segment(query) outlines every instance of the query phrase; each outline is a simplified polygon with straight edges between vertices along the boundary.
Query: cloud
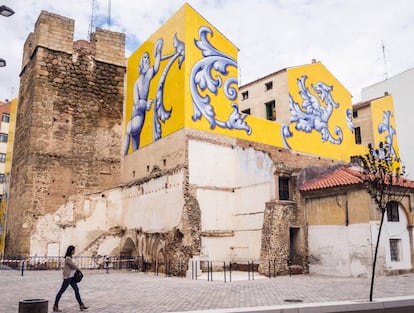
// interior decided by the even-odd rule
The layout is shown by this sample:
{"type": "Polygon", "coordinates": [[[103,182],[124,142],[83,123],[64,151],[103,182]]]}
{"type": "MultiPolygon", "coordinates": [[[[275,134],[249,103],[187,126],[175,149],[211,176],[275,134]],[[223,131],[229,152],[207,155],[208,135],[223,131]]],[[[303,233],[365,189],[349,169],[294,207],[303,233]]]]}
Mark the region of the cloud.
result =
{"type": "MultiPolygon", "coordinates": [[[[386,70],[389,77],[414,66],[414,1],[396,0],[391,3],[387,0],[350,0],[346,1],[328,0],[256,0],[228,0],[224,1],[190,0],[189,4],[214,25],[240,49],[239,55],[242,83],[246,83],[277,70],[288,67],[309,63],[313,59],[320,61],[337,77],[354,96],[354,101],[359,100],[361,88],[384,79],[386,70]],[[381,47],[381,42],[385,43],[386,64],[385,65],[381,47]]],[[[4,44],[0,48],[0,57],[7,60],[7,67],[0,68],[0,99],[5,99],[17,94],[21,64],[23,44],[29,33],[33,31],[35,22],[42,9],[75,19],[75,39],[88,39],[91,22],[107,29],[109,20],[111,30],[127,33],[127,57],[185,3],[181,0],[142,0],[138,1],[122,0],[77,0],[65,1],[39,0],[30,2],[26,0],[3,0],[2,3],[14,9],[16,13],[10,18],[0,17],[0,35],[4,44]],[[94,19],[91,19],[92,3],[94,3],[94,19]],[[111,3],[111,10],[109,15],[109,3],[111,3]]]]}

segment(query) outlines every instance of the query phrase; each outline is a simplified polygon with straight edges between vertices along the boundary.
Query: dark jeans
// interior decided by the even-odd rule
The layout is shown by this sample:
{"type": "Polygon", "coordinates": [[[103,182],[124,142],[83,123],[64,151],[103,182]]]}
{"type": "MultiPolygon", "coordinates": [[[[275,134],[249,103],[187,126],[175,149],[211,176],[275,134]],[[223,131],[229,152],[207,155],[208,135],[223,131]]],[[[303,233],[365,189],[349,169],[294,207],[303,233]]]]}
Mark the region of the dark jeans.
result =
{"type": "Polygon", "coordinates": [[[68,287],[70,284],[73,289],[75,293],[75,296],[80,306],[81,305],[83,304],[80,296],[79,289],[75,280],[71,277],[72,278],[64,279],[61,287],[59,291],[56,296],[55,301],[55,305],[59,305],[58,304],[62,295],[68,287]]]}

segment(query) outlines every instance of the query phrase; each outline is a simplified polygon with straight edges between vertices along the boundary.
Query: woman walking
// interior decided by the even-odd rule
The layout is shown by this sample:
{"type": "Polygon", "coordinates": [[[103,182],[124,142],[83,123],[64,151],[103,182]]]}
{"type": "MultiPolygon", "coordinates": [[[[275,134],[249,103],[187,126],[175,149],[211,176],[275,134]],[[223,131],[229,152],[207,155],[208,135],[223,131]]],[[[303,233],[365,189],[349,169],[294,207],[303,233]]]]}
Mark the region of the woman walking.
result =
{"type": "Polygon", "coordinates": [[[63,312],[59,308],[58,304],[60,299],[62,295],[70,284],[73,289],[75,293],[76,300],[78,301],[81,311],[88,309],[83,303],[80,296],[79,289],[77,283],[74,278],[75,271],[79,268],[73,263],[72,257],[75,251],[75,247],[71,244],[67,249],[65,256],[65,261],[63,271],[63,282],[61,287],[56,296],[53,308],[53,312],[63,312]]]}

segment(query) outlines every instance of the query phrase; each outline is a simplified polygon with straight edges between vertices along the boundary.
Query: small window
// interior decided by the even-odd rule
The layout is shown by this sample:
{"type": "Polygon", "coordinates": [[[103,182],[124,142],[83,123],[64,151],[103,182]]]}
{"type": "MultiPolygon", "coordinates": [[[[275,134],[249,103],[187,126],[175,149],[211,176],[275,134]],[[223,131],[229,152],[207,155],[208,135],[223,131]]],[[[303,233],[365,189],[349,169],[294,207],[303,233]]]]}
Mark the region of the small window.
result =
{"type": "Polygon", "coordinates": [[[6,113],[2,113],[2,122],[6,122],[9,123],[10,119],[10,114],[6,113]]]}
{"type": "Polygon", "coordinates": [[[360,127],[355,127],[354,132],[355,138],[355,142],[356,144],[360,144],[362,143],[361,136],[361,131],[360,127]]]}
{"type": "Polygon", "coordinates": [[[287,177],[279,177],[279,200],[288,200],[290,199],[289,186],[289,178],[287,177]]]}
{"type": "Polygon", "coordinates": [[[399,215],[398,202],[392,201],[387,204],[387,218],[388,222],[399,222],[399,215]]]}
{"type": "Polygon", "coordinates": [[[0,133],[0,142],[7,142],[8,140],[8,135],[5,133],[0,133]]]}
{"type": "Polygon", "coordinates": [[[244,110],[242,110],[242,113],[250,115],[251,114],[251,110],[252,109],[248,108],[244,110]]]}
{"type": "Polygon", "coordinates": [[[4,183],[5,181],[5,175],[4,174],[0,174],[0,183],[4,183]]]}
{"type": "Polygon", "coordinates": [[[353,118],[357,118],[358,116],[358,112],[359,111],[355,110],[353,112],[353,118]]]}
{"type": "Polygon", "coordinates": [[[276,119],[275,101],[276,100],[272,100],[272,101],[265,103],[266,111],[266,119],[268,120],[275,121],[276,119]]]}
{"type": "Polygon", "coordinates": [[[267,91],[273,89],[273,82],[271,81],[266,83],[265,84],[265,90],[267,91]]]}
{"type": "Polygon", "coordinates": [[[242,100],[244,100],[248,99],[249,93],[248,95],[248,91],[244,91],[243,93],[242,91],[242,100]]]}
{"type": "Polygon", "coordinates": [[[4,153],[0,153],[0,163],[5,163],[6,161],[6,154],[4,153]]]}
{"type": "Polygon", "coordinates": [[[399,262],[401,259],[401,239],[391,239],[389,240],[390,244],[390,251],[391,261],[395,262],[399,262]]]}

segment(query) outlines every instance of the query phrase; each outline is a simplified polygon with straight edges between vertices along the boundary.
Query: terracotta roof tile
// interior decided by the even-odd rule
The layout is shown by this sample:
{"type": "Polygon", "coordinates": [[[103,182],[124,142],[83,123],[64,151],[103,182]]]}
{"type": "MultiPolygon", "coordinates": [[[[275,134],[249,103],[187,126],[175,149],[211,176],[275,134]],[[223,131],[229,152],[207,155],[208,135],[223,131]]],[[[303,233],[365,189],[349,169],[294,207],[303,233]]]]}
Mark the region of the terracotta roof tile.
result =
{"type": "Polygon", "coordinates": [[[298,189],[301,191],[307,191],[324,189],[334,187],[341,186],[354,185],[362,183],[361,175],[358,171],[345,167],[341,167],[330,173],[319,177],[315,179],[306,182],[298,189]]]}
{"type": "MultiPolygon", "coordinates": [[[[341,167],[330,173],[306,182],[300,186],[299,190],[304,192],[309,191],[325,189],[341,186],[357,185],[363,182],[361,176],[362,174],[357,170],[347,167],[341,167]]],[[[412,189],[414,189],[414,181],[401,177],[398,182],[396,181],[392,184],[412,189]]]]}

